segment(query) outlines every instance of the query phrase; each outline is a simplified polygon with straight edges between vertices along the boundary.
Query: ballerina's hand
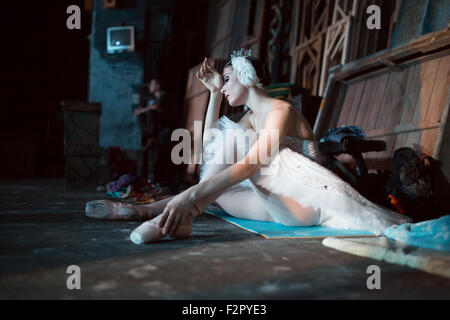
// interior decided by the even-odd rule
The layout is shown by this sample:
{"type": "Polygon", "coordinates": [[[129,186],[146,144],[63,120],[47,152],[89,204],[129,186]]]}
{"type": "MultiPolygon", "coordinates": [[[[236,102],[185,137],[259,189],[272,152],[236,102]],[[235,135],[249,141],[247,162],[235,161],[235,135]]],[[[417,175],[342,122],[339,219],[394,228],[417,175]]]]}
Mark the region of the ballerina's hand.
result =
{"type": "Polygon", "coordinates": [[[219,92],[223,86],[223,81],[222,77],[208,62],[207,58],[206,57],[202,65],[199,70],[196,74],[197,79],[200,80],[203,85],[211,92],[219,92]]]}
{"type": "Polygon", "coordinates": [[[159,227],[163,229],[162,231],[164,235],[173,234],[177,228],[182,218],[188,215],[195,216],[199,213],[193,201],[189,195],[188,192],[184,191],[176,196],[169,202],[167,204],[163,212],[162,217],[159,223],[159,227]]]}

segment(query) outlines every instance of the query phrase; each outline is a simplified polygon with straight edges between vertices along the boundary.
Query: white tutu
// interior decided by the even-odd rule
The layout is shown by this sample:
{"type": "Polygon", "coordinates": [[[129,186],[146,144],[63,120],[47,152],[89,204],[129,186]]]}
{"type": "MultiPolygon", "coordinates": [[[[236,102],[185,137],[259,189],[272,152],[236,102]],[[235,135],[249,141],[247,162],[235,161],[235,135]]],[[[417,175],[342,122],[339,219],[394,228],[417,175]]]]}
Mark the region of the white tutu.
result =
{"type": "MultiPolygon", "coordinates": [[[[320,164],[318,148],[314,142],[286,136],[281,143],[277,154],[273,155],[269,163],[261,167],[260,171],[233,188],[237,190],[241,189],[252,189],[274,221],[287,225],[296,226],[305,226],[299,220],[284,207],[276,195],[280,195],[292,198],[302,206],[312,208],[315,215],[314,224],[340,229],[349,229],[367,231],[376,234],[382,234],[385,229],[393,225],[411,221],[408,217],[373,203],[362,196],[349,184],[320,164]]],[[[201,180],[206,176],[214,163],[223,163],[225,153],[234,150],[237,160],[242,159],[247,153],[250,147],[256,140],[256,136],[247,140],[239,139],[227,141],[225,137],[225,130],[236,130],[237,136],[244,135],[246,130],[250,130],[230,120],[227,116],[223,116],[216,122],[214,127],[220,131],[225,142],[221,144],[218,139],[205,144],[203,151],[204,163],[201,169],[201,180]]]]}

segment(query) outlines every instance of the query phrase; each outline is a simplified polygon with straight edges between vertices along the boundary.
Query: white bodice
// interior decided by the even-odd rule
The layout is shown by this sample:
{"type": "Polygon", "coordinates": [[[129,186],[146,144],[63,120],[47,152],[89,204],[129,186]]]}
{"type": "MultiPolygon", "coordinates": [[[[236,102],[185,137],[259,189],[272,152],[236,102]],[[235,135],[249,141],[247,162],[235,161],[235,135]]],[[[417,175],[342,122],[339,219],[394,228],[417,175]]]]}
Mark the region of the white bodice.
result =
{"type": "MultiPolygon", "coordinates": [[[[316,142],[311,140],[303,140],[296,137],[284,136],[279,146],[279,150],[285,148],[289,148],[294,151],[299,153],[320,164],[320,154],[318,146],[316,142]]],[[[215,123],[214,128],[224,132],[225,129],[232,130],[240,129],[243,134],[248,131],[252,131],[253,137],[242,146],[237,146],[238,158],[244,157],[248,152],[250,148],[256,141],[257,135],[254,135],[257,132],[253,129],[250,129],[233,121],[225,116],[223,116],[215,123]]],[[[206,160],[213,158],[217,147],[213,140],[204,146],[203,154],[206,160]]],[[[222,135],[225,142],[225,134],[222,135]]],[[[235,143],[241,141],[238,139],[235,143]]],[[[251,134],[247,136],[252,136],[251,134]]]]}

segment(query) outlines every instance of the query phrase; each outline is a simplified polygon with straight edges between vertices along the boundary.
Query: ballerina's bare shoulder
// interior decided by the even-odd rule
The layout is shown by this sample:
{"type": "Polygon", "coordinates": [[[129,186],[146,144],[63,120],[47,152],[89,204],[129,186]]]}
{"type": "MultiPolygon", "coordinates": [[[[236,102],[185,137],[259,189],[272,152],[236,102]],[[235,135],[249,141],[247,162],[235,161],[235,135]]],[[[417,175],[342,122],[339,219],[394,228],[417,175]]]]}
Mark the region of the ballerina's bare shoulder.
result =
{"type": "MultiPolygon", "coordinates": [[[[289,127],[287,131],[286,135],[291,137],[296,138],[303,140],[307,140],[316,141],[311,127],[306,119],[301,112],[285,101],[277,99],[275,98],[273,108],[289,108],[294,116],[289,118],[292,119],[288,125],[289,127]]],[[[238,123],[250,129],[260,129],[264,128],[265,118],[261,119],[256,118],[252,110],[249,110],[241,119],[238,123]]]]}

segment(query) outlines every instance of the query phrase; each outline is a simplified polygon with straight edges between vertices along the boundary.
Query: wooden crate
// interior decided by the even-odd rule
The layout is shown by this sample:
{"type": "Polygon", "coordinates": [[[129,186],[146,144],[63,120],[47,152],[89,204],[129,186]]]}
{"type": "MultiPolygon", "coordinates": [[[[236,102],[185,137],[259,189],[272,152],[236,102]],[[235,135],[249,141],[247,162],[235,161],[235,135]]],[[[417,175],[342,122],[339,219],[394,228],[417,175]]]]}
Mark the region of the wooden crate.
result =
{"type": "Polygon", "coordinates": [[[64,115],[64,147],[66,160],[65,175],[65,184],[67,188],[78,187],[82,187],[94,185],[97,183],[100,166],[100,160],[102,153],[99,143],[99,119],[101,112],[101,104],[97,103],[88,103],[81,101],[63,101],[64,115]]]}
{"type": "Polygon", "coordinates": [[[79,188],[89,186],[96,186],[99,180],[101,171],[100,162],[103,151],[99,146],[89,146],[72,144],[67,146],[65,154],[66,159],[65,164],[65,184],[66,188],[79,188]]]}
{"type": "Polygon", "coordinates": [[[98,146],[99,142],[99,117],[101,113],[101,104],[95,103],[87,103],[80,101],[64,101],[64,142],[66,146],[74,144],[79,145],[98,146]]]}

